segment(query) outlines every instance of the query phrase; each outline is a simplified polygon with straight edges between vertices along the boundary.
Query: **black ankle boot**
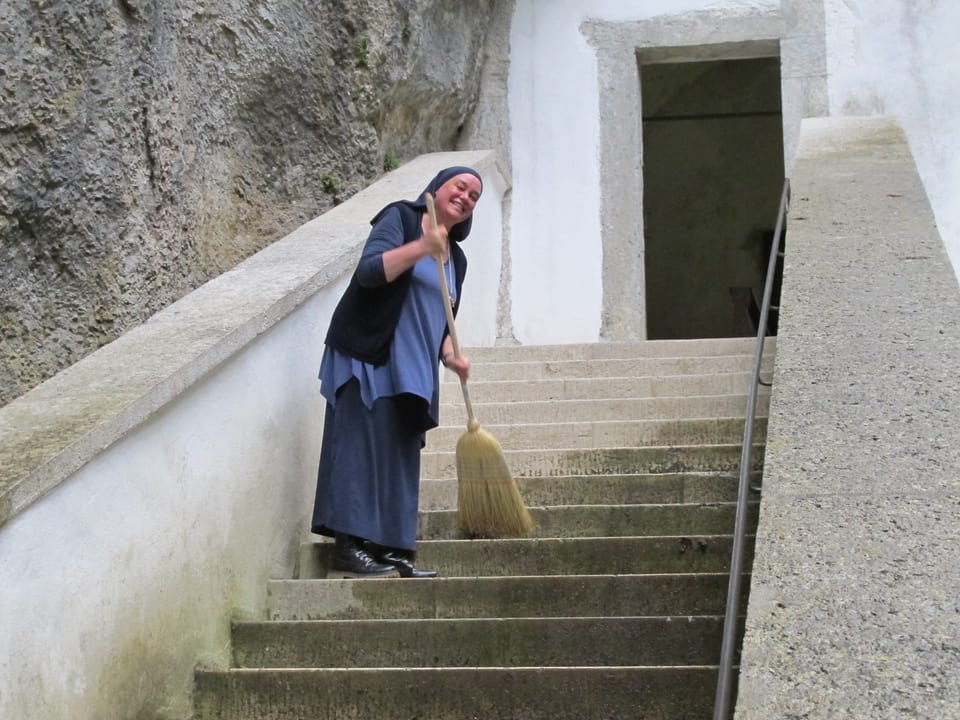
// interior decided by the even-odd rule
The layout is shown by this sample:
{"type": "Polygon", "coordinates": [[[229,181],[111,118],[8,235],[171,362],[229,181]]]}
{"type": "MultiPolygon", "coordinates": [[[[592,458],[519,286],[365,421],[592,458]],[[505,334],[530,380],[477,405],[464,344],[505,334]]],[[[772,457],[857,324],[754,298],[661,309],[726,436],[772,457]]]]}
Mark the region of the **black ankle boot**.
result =
{"type": "Polygon", "coordinates": [[[374,554],[380,562],[396,568],[402,578],[430,578],[437,577],[438,573],[435,571],[418,569],[413,562],[414,553],[410,551],[386,547],[378,547],[374,554]]]}
{"type": "Polygon", "coordinates": [[[335,539],[335,546],[328,578],[365,578],[398,577],[398,570],[391,564],[379,563],[363,548],[361,539],[345,534],[336,534],[335,539]]]}

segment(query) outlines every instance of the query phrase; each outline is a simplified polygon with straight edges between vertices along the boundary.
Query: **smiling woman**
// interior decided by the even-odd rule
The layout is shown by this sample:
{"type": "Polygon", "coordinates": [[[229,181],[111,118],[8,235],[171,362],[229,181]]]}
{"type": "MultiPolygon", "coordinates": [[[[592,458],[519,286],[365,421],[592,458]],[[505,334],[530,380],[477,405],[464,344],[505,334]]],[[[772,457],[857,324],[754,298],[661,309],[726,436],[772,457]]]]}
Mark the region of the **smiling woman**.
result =
{"type": "Polygon", "coordinates": [[[446,276],[455,315],[458,309],[467,262],[460,244],[470,233],[473,211],[484,189],[479,174],[471,168],[458,166],[444,169],[434,177],[415,201],[402,200],[387,205],[370,221],[373,226],[353,276],[332,317],[320,370],[321,391],[327,402],[311,532],[336,538],[330,577],[433,577],[437,573],[419,569],[413,564],[419,502],[420,456],[426,430],[439,425],[439,361],[466,381],[470,371],[469,359],[454,355],[436,263],[439,257],[446,276]],[[437,226],[433,227],[426,212],[426,194],[435,195],[437,226]]]}

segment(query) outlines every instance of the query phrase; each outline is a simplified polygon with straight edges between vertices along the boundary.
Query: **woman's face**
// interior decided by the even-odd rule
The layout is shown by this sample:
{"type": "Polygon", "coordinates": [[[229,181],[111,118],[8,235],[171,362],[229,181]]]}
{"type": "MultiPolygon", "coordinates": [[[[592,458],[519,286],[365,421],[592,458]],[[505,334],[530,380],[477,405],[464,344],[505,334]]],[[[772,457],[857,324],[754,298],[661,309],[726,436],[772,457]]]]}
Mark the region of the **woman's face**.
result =
{"type": "Polygon", "coordinates": [[[437,191],[435,200],[439,219],[449,228],[465,220],[470,217],[482,191],[481,181],[475,176],[469,173],[462,173],[447,180],[437,191]]]}

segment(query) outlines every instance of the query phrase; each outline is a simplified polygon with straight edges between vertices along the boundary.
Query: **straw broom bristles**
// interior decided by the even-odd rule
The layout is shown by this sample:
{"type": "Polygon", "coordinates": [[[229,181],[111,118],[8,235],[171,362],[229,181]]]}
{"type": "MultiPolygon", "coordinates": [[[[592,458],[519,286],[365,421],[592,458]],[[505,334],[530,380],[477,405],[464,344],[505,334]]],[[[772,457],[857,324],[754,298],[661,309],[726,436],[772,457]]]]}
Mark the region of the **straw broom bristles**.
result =
{"type": "MultiPolygon", "coordinates": [[[[507,466],[501,446],[494,436],[482,429],[473,412],[466,383],[462,377],[460,381],[468,417],[467,431],[460,438],[456,447],[456,461],[458,481],[458,517],[461,530],[470,535],[488,537],[515,537],[530,533],[533,522],[507,466]]],[[[450,335],[455,357],[461,357],[442,260],[437,256],[437,264],[450,335]]],[[[431,224],[436,227],[435,205],[432,195],[427,193],[425,197],[431,224]]]]}
{"type": "Polygon", "coordinates": [[[480,427],[474,418],[457,443],[456,458],[458,481],[458,511],[460,528],[471,535],[489,537],[516,537],[528,534],[533,526],[532,519],[506,464],[501,446],[494,436],[480,427]]]}

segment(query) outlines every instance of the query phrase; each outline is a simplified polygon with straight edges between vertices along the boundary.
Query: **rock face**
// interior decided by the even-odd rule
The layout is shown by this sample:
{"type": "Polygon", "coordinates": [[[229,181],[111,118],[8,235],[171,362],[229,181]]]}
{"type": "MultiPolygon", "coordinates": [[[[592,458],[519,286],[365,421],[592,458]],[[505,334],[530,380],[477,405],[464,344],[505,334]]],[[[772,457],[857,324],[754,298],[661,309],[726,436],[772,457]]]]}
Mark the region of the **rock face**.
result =
{"type": "Polygon", "coordinates": [[[0,11],[0,406],[109,341],[199,285],[360,189],[386,170],[423,152],[454,149],[478,97],[485,44],[495,0],[276,0],[264,3],[246,0],[119,0],[109,3],[90,0],[4,0],[0,11]]]}

